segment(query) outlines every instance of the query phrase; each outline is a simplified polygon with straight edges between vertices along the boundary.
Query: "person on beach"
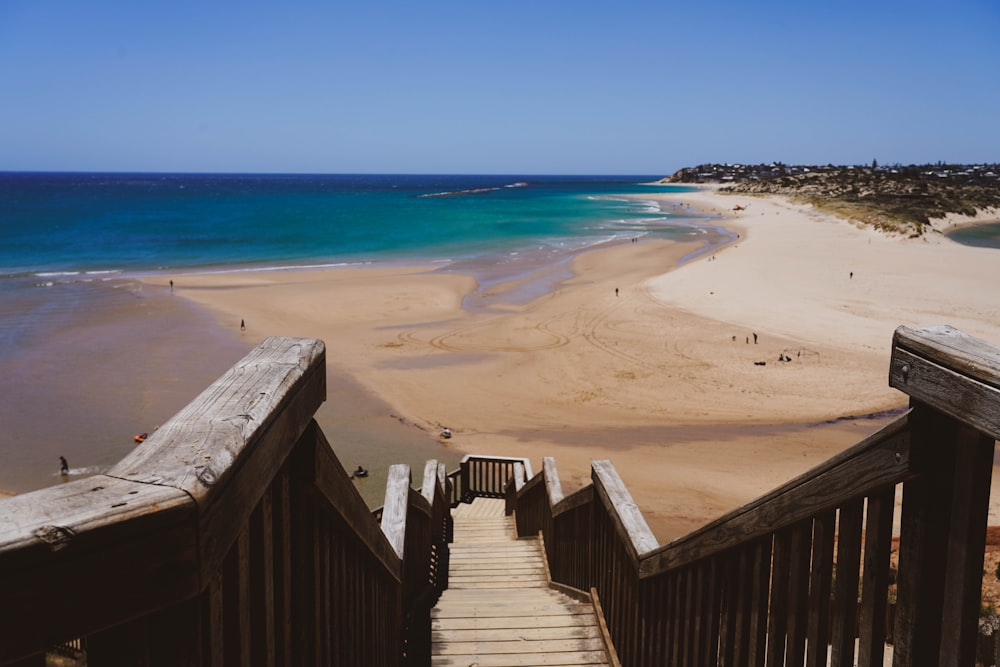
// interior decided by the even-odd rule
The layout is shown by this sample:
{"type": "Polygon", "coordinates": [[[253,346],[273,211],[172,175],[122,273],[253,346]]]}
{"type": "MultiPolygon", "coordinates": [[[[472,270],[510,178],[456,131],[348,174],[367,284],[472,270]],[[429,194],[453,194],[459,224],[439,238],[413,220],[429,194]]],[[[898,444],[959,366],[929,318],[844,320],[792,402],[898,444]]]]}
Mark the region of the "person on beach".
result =
{"type": "Polygon", "coordinates": [[[60,456],[60,474],[63,476],[68,476],[69,472],[69,469],[67,461],[64,456],[60,456]]]}
{"type": "Polygon", "coordinates": [[[616,298],[619,294],[619,288],[616,287],[615,290],[616,298]]]}
{"type": "Polygon", "coordinates": [[[241,322],[240,327],[241,331],[245,331],[246,329],[245,324],[245,320],[241,319],[241,322]]]}

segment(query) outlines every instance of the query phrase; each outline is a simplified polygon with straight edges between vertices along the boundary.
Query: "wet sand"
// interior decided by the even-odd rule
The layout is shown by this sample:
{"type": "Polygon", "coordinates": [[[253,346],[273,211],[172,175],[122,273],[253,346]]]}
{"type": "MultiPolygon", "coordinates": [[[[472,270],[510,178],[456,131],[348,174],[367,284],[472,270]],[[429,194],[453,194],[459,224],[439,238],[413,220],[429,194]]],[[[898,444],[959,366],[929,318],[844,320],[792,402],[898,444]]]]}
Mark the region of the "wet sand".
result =
{"type": "MultiPolygon", "coordinates": [[[[59,327],[43,328],[15,358],[0,360],[0,372],[9,386],[18,388],[12,399],[0,403],[0,422],[5,426],[0,446],[0,494],[21,493],[61,483],[59,455],[68,458],[72,480],[108,469],[135,447],[134,434],[151,431],[179,411],[261,339],[219,326],[214,313],[159,286],[121,279],[66,286],[75,291],[74,299],[65,299],[67,312],[59,313],[59,327]]],[[[373,474],[357,484],[369,505],[381,505],[386,470],[391,463],[408,463],[422,471],[425,460],[435,457],[456,468],[461,455],[440,445],[434,436],[398,419],[390,408],[348,376],[330,372],[328,379],[328,398],[316,417],[346,466],[366,465],[373,474]]]]}

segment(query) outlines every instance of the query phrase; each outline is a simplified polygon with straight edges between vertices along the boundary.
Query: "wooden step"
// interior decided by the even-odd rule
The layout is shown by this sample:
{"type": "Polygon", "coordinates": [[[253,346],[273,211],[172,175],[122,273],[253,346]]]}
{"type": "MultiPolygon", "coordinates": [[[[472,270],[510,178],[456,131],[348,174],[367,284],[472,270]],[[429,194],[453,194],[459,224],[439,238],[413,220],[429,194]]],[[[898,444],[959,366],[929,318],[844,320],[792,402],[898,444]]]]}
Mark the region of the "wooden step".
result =
{"type": "Polygon", "coordinates": [[[609,663],[592,605],[578,601],[548,587],[544,556],[538,539],[517,539],[512,519],[503,515],[503,501],[492,501],[488,507],[476,508],[477,500],[459,512],[454,512],[454,541],[450,548],[449,585],[432,611],[432,665],[437,667],[460,666],[605,665],[609,663]]]}

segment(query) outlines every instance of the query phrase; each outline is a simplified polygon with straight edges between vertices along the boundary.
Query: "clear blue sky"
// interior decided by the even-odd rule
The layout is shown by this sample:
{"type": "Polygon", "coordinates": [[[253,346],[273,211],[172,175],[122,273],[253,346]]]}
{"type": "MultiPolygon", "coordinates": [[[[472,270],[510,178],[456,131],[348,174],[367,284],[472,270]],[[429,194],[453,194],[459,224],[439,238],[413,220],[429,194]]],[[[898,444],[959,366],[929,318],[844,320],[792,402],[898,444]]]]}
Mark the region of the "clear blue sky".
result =
{"type": "Polygon", "coordinates": [[[0,2],[0,170],[78,170],[368,173],[524,173],[667,174],[683,166],[707,162],[865,163],[1000,162],[1000,4],[999,0],[731,1],[538,0],[381,2],[214,1],[4,0],[0,2]]]}

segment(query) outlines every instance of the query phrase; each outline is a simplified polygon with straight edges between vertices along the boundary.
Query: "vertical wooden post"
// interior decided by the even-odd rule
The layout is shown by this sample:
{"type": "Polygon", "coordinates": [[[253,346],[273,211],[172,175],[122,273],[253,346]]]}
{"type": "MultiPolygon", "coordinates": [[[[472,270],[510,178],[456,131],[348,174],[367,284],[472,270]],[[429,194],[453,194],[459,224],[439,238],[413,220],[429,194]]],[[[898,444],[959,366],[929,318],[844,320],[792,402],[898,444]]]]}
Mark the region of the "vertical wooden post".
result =
{"type": "Polygon", "coordinates": [[[469,502],[471,494],[470,491],[471,485],[470,472],[471,466],[469,461],[469,457],[464,457],[460,465],[460,474],[458,479],[460,480],[460,488],[458,494],[457,493],[459,502],[469,502]]]}
{"type": "Polygon", "coordinates": [[[952,511],[944,586],[944,600],[941,619],[958,619],[959,623],[942,620],[940,664],[947,667],[972,666],[975,662],[985,545],[994,448],[994,440],[963,424],[958,426],[955,445],[956,450],[955,475],[952,487],[952,511]]]}
{"type": "Polygon", "coordinates": [[[863,514],[863,498],[846,503],[840,508],[837,537],[836,577],[831,651],[831,666],[836,667],[853,666],[857,624],[858,592],[863,514]]]}
{"type": "Polygon", "coordinates": [[[925,665],[973,665],[975,658],[975,635],[977,631],[983,559],[994,441],[956,420],[915,400],[912,404],[912,452],[921,477],[904,484],[894,658],[894,665],[917,667],[925,665]]]}
{"type": "Polygon", "coordinates": [[[830,605],[833,574],[833,556],[835,536],[835,511],[829,511],[816,516],[813,522],[812,553],[812,567],[810,575],[810,585],[807,636],[808,640],[806,660],[806,667],[825,667],[830,636],[830,605]]]}
{"type": "Polygon", "coordinates": [[[877,667],[883,664],[886,633],[886,609],[888,601],[889,570],[895,491],[895,487],[888,487],[882,491],[871,495],[868,500],[866,529],[865,534],[862,602],[859,617],[859,648],[858,667],[877,667]]]}

